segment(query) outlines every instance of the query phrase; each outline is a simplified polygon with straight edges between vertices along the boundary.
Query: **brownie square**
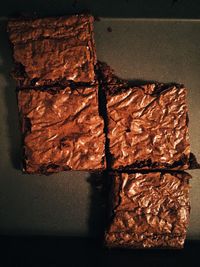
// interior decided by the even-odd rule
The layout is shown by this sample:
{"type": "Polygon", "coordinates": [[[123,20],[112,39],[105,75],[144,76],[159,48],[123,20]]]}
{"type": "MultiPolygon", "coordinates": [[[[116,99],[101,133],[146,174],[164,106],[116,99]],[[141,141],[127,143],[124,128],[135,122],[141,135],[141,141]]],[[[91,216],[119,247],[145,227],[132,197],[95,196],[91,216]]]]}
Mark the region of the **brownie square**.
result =
{"type": "Polygon", "coordinates": [[[190,175],[186,173],[168,173],[154,172],[152,173],[137,173],[131,174],[125,173],[117,174],[113,174],[113,187],[111,195],[112,200],[111,209],[111,219],[110,224],[105,235],[105,241],[107,246],[112,247],[149,248],[182,248],[186,237],[186,231],[188,226],[190,209],[189,198],[189,183],[190,175]]]}
{"type": "Polygon", "coordinates": [[[108,84],[103,88],[106,90],[107,112],[107,127],[109,143],[109,148],[111,156],[110,164],[110,168],[118,170],[156,169],[166,169],[183,170],[189,168],[190,148],[188,130],[188,110],[186,102],[186,89],[183,85],[173,84],[147,84],[143,86],[135,86],[112,84],[108,84]]]}
{"type": "Polygon", "coordinates": [[[68,17],[51,18],[37,19],[21,19],[9,21],[8,26],[9,37],[13,45],[15,65],[14,78],[16,79],[18,87],[24,87],[50,85],[60,84],[65,85],[69,82],[82,83],[95,83],[95,78],[94,67],[96,63],[96,55],[93,32],[93,17],[89,15],[75,15],[68,17]]]}
{"type": "Polygon", "coordinates": [[[32,89],[22,90],[18,92],[18,104],[20,116],[22,123],[23,142],[24,154],[24,171],[28,173],[44,173],[44,174],[66,170],[101,170],[105,168],[105,154],[104,147],[105,143],[104,128],[104,124],[103,119],[99,116],[98,107],[98,86],[88,87],[80,87],[77,89],[73,89],[68,86],[63,89],[53,87],[47,90],[40,90],[32,89]]]}

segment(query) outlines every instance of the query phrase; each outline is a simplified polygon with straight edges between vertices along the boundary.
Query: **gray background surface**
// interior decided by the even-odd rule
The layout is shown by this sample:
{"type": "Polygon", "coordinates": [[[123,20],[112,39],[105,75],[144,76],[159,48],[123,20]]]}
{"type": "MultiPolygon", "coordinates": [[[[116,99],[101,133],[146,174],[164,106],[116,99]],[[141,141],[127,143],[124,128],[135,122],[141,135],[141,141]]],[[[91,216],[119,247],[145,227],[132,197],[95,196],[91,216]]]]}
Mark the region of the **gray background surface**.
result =
{"type": "MultiPolygon", "coordinates": [[[[65,13],[63,0],[61,6],[57,5],[59,1],[44,1],[50,6],[41,6],[32,2],[19,1],[18,6],[14,0],[12,7],[8,8],[9,0],[0,11],[2,17],[0,25],[0,156],[0,233],[63,235],[78,236],[96,236],[101,233],[103,222],[102,198],[95,185],[95,177],[85,172],[70,172],[47,176],[24,175],[18,169],[20,163],[19,159],[20,139],[15,91],[13,82],[9,75],[12,64],[11,51],[5,30],[6,23],[3,17],[16,13],[37,11],[42,15],[71,13],[75,9],[69,6],[65,13]],[[57,6],[58,11],[54,12],[53,6],[57,6]]],[[[165,82],[174,81],[184,83],[189,89],[188,99],[190,115],[190,137],[193,151],[200,160],[200,143],[199,139],[200,121],[200,77],[199,73],[200,67],[200,21],[188,20],[161,20],[105,18],[95,24],[95,36],[98,58],[110,64],[121,77],[131,79],[156,80],[165,82]],[[112,32],[107,31],[108,26],[112,28],[112,32]]],[[[149,17],[148,10],[153,9],[150,17],[178,17],[199,17],[198,8],[192,8],[185,4],[184,8],[189,9],[186,16],[179,4],[186,1],[179,1],[172,4],[172,1],[162,1],[162,8],[157,1],[157,6],[144,5],[144,1],[135,1],[131,6],[137,9],[124,8],[125,3],[130,5],[129,1],[121,1],[121,6],[117,5],[114,12],[111,6],[114,1],[109,1],[109,8],[102,7],[99,0],[95,6],[88,1],[77,1],[82,3],[81,9],[87,8],[86,2],[94,14],[112,17],[149,17]],[[179,15],[175,14],[179,8],[179,15]]],[[[188,238],[200,239],[200,204],[199,200],[200,190],[200,170],[190,171],[193,176],[191,195],[192,211],[188,238]]],[[[198,1],[189,1],[193,5],[198,1]]]]}

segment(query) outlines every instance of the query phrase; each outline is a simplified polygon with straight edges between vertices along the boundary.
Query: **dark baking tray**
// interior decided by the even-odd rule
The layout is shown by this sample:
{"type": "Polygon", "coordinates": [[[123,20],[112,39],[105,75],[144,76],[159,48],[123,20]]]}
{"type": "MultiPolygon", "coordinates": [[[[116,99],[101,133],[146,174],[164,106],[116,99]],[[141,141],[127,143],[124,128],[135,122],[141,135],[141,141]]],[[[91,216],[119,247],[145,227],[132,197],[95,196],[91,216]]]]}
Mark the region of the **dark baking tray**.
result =
{"type": "MultiPolygon", "coordinates": [[[[97,252],[100,246],[100,239],[104,225],[105,205],[106,192],[101,191],[101,177],[84,172],[65,172],[49,176],[25,175],[19,170],[20,162],[19,156],[20,146],[20,137],[15,90],[15,85],[9,75],[12,64],[11,51],[6,32],[6,18],[2,18],[0,22],[0,121],[1,128],[0,135],[0,150],[1,154],[0,165],[0,234],[5,235],[65,236],[65,239],[52,238],[47,248],[51,251],[55,244],[68,244],[65,249],[69,249],[70,243],[80,251],[82,246],[87,246],[92,252],[96,247],[97,258],[102,252],[97,252]],[[94,242],[89,238],[96,238],[94,242]]],[[[102,18],[95,22],[95,38],[98,58],[112,66],[121,77],[133,80],[154,80],[166,82],[177,82],[184,83],[188,88],[189,93],[188,97],[190,121],[190,137],[193,151],[200,160],[200,143],[199,139],[200,121],[200,77],[199,73],[200,67],[200,20],[174,19],[162,19],[102,18]]],[[[187,240],[200,240],[200,204],[198,200],[200,193],[200,187],[199,170],[189,171],[193,176],[191,183],[191,218],[187,240]]],[[[11,238],[6,241],[9,246],[14,243],[14,249],[21,245],[25,247],[31,241],[26,238],[19,242],[11,238]]],[[[199,242],[193,242],[192,249],[196,252],[199,242]]],[[[122,257],[130,257],[130,252],[123,252],[122,257]]],[[[41,238],[35,238],[35,245],[41,243],[41,238]]],[[[118,262],[118,255],[114,253],[114,261],[118,262]]],[[[45,237],[42,241],[45,245],[49,239],[45,237]]],[[[170,254],[169,261],[173,259],[174,254],[170,254]]],[[[189,241],[186,246],[190,246],[191,242],[189,241]]],[[[157,254],[153,254],[154,260],[157,254]]]]}
{"type": "MultiPolygon", "coordinates": [[[[0,73],[0,109],[1,137],[0,142],[1,152],[0,171],[1,175],[0,184],[0,232],[4,233],[39,234],[77,236],[99,236],[103,224],[102,205],[103,201],[98,189],[99,178],[86,172],[65,172],[49,176],[25,175],[19,169],[20,136],[14,83],[9,75],[12,64],[11,51],[5,30],[2,26],[0,73]]],[[[121,77],[133,80],[154,80],[166,82],[175,82],[184,83],[188,88],[189,93],[188,97],[190,121],[190,137],[193,152],[200,158],[200,148],[199,135],[200,125],[199,121],[200,115],[200,78],[199,74],[200,64],[200,21],[196,20],[137,19],[119,19],[103,18],[95,23],[95,36],[98,58],[111,65],[121,77]]],[[[191,202],[192,210],[188,238],[193,239],[200,239],[200,203],[198,199],[200,192],[199,170],[190,171],[193,176],[191,194],[191,202]]]]}

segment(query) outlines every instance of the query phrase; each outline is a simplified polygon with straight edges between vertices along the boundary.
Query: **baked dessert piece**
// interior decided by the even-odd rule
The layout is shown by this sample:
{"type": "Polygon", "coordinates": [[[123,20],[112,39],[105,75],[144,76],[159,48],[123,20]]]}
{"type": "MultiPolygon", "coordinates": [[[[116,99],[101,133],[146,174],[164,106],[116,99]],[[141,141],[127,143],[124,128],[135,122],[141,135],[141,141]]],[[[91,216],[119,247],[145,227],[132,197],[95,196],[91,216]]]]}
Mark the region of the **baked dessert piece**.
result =
{"type": "Polygon", "coordinates": [[[51,18],[37,19],[14,19],[9,21],[8,26],[9,37],[13,45],[15,68],[13,75],[17,83],[17,86],[21,88],[23,87],[51,85],[59,84],[60,85],[65,85],[70,82],[79,83],[95,83],[95,76],[94,69],[96,62],[96,55],[93,32],[93,17],[89,15],[75,15],[68,17],[51,18]]]}
{"type": "Polygon", "coordinates": [[[111,168],[116,170],[123,169],[127,170],[142,169],[168,169],[181,170],[188,169],[189,165],[190,151],[188,128],[188,110],[186,102],[186,89],[183,85],[173,84],[147,84],[143,86],[121,86],[108,84],[104,86],[106,91],[107,113],[107,123],[109,144],[109,148],[111,155],[111,160],[110,164],[111,168]]]}
{"type": "Polygon", "coordinates": [[[188,225],[190,208],[189,199],[189,179],[191,178],[189,174],[182,172],[160,173],[162,172],[153,172],[151,173],[134,173],[130,174],[126,173],[117,174],[113,174],[113,187],[111,195],[111,211],[110,224],[105,235],[105,242],[107,246],[112,247],[147,248],[182,248],[186,237],[186,232],[188,225]]]}
{"type": "Polygon", "coordinates": [[[99,116],[98,107],[98,86],[73,88],[68,86],[62,89],[54,87],[42,90],[32,89],[26,89],[18,91],[18,104],[20,116],[22,124],[24,159],[24,171],[28,173],[42,173],[46,174],[66,170],[101,170],[105,168],[105,153],[104,149],[105,143],[105,138],[103,130],[104,126],[103,119],[99,116]]]}

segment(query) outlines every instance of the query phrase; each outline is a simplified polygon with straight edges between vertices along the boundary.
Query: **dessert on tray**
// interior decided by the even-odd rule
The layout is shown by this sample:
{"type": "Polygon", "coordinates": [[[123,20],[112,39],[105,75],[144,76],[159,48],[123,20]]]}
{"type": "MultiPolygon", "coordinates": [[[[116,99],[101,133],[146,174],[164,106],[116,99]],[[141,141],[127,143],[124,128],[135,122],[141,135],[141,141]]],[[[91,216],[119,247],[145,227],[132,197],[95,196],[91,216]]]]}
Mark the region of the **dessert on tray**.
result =
{"type": "Polygon", "coordinates": [[[105,233],[105,244],[109,247],[138,248],[182,248],[185,240],[189,219],[190,206],[189,201],[189,180],[191,176],[183,171],[191,168],[191,157],[188,130],[188,111],[186,98],[187,90],[182,84],[149,83],[138,85],[119,78],[107,64],[97,61],[93,29],[93,17],[89,15],[73,15],[68,17],[28,19],[14,19],[9,21],[8,26],[9,37],[12,44],[14,63],[13,76],[16,82],[19,113],[22,135],[23,161],[23,171],[32,174],[48,174],[61,171],[75,170],[90,171],[99,171],[108,170],[112,172],[106,178],[112,180],[112,184],[109,223],[105,233]]]}

